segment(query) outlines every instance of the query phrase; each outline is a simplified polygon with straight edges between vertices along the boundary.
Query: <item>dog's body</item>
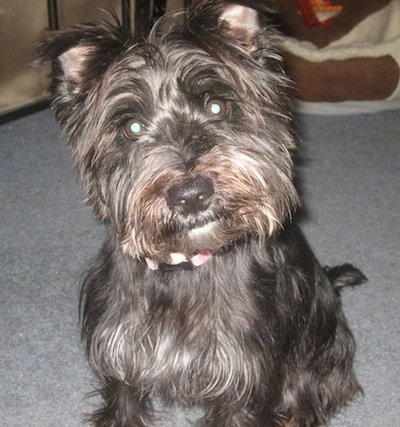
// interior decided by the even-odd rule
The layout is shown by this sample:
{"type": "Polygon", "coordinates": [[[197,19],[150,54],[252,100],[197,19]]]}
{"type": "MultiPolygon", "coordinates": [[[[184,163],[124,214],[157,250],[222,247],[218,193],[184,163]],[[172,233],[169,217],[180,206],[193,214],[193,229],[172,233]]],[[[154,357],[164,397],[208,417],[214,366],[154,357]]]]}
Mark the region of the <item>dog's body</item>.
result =
{"type": "Polygon", "coordinates": [[[44,36],[38,62],[58,58],[55,112],[68,137],[76,165],[84,184],[90,204],[107,225],[107,238],[102,250],[88,273],[83,290],[83,337],[90,362],[100,379],[105,405],[90,417],[96,426],[135,427],[152,425],[151,397],[158,396],[165,401],[204,406],[203,425],[232,427],[259,426],[312,427],[324,422],[361,390],[353,373],[354,344],[333,285],[356,284],[364,280],[362,274],[348,265],[330,272],[330,282],[297,227],[288,221],[299,200],[293,182],[292,153],[296,146],[285,89],[286,85],[276,48],[277,35],[270,26],[261,26],[257,13],[249,7],[217,1],[195,5],[185,16],[183,25],[164,17],[144,42],[133,41],[122,29],[107,24],[78,26],[44,36]]]}

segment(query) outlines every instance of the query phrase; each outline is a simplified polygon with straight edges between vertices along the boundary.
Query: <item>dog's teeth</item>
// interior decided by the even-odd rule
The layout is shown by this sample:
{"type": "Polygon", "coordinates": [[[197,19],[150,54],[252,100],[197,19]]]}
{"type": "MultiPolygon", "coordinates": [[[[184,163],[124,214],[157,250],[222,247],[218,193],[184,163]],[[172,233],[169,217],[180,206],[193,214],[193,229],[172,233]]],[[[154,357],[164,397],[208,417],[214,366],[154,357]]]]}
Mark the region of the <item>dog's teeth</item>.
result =
{"type": "Polygon", "coordinates": [[[180,263],[188,261],[186,256],[182,253],[171,253],[170,256],[170,260],[169,264],[174,265],[180,264],[180,263]]]}

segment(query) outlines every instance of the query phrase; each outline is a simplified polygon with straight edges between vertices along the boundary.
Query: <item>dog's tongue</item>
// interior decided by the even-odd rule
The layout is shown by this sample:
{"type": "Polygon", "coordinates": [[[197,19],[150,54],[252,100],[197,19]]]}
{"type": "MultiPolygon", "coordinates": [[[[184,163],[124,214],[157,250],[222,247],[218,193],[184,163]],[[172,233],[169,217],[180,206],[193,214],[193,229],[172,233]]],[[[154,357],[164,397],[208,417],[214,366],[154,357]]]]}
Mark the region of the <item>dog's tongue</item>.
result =
{"type": "Polygon", "coordinates": [[[194,267],[197,267],[202,265],[208,261],[212,257],[212,253],[208,251],[204,250],[199,252],[195,255],[191,257],[190,256],[190,261],[194,267]]]}
{"type": "MultiPolygon", "coordinates": [[[[212,258],[212,253],[206,250],[202,250],[195,254],[196,255],[191,256],[189,261],[185,254],[181,253],[170,253],[170,260],[168,263],[169,265],[176,266],[183,263],[189,263],[194,267],[198,267],[202,265],[212,258]]],[[[149,268],[153,270],[157,270],[159,266],[158,263],[146,257],[145,260],[149,268]]]]}

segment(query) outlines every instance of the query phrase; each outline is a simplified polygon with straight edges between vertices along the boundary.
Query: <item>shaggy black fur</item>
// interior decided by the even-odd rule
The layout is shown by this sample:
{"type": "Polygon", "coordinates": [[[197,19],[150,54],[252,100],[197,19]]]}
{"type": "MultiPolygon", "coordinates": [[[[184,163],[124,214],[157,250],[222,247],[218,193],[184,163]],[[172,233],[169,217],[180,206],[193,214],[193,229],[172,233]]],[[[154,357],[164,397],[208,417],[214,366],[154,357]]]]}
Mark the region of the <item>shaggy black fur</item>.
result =
{"type": "Polygon", "coordinates": [[[205,413],[199,424],[207,426],[244,427],[311,427],[326,423],[329,417],[361,391],[353,372],[354,342],[342,312],[335,288],[362,283],[364,276],[350,265],[322,270],[298,228],[290,220],[299,200],[293,181],[292,155],[296,144],[278,46],[279,36],[269,22],[248,5],[215,1],[197,3],[184,14],[173,14],[160,19],[145,40],[129,34],[128,29],[104,23],[80,25],[44,35],[36,64],[56,59],[54,111],[65,132],[90,205],[105,224],[108,234],[101,252],[88,273],[83,288],[82,334],[90,363],[100,380],[105,404],[89,418],[97,426],[129,427],[152,426],[152,398],[156,396],[168,403],[203,406],[205,413]]]}

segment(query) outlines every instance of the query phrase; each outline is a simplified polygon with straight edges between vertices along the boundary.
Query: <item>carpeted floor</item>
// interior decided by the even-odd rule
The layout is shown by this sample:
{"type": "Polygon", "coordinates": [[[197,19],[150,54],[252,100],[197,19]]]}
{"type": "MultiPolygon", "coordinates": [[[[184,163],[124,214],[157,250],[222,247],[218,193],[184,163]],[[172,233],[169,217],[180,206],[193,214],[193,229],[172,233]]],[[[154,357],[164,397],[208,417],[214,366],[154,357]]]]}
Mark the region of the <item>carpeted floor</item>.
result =
{"type": "MultiPolygon", "coordinates": [[[[96,252],[102,242],[102,227],[91,219],[91,214],[82,202],[83,197],[72,170],[68,153],[63,147],[58,127],[48,110],[2,125],[0,129],[0,304],[1,339],[0,360],[0,425],[4,427],[73,427],[82,425],[82,414],[91,408],[96,399],[84,397],[95,385],[87,366],[79,338],[78,309],[79,280],[85,264],[96,252]]],[[[371,115],[334,117],[330,116],[303,116],[299,118],[304,143],[302,149],[302,164],[299,171],[307,214],[302,222],[302,227],[322,264],[333,264],[348,261],[358,266],[369,278],[369,282],[360,288],[344,290],[342,303],[358,344],[356,369],[366,394],[331,422],[331,427],[395,427],[400,423],[400,238],[400,111],[393,111],[371,115]]],[[[160,425],[184,426],[184,414],[178,410],[160,425]]]]}

